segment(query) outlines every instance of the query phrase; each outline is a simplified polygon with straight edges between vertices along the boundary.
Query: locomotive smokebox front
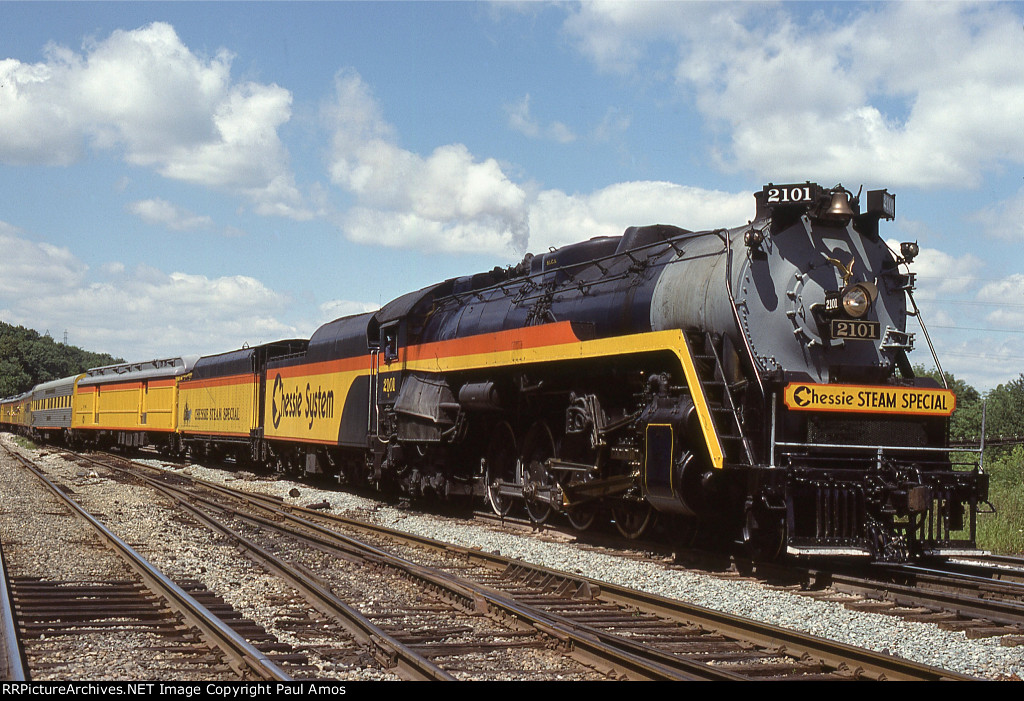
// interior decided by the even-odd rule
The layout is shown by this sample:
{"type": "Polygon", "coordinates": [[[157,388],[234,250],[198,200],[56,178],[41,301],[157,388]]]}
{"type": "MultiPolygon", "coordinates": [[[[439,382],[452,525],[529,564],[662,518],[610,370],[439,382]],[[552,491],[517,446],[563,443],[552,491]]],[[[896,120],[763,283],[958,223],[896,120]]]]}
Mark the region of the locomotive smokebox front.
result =
{"type": "MultiPolygon", "coordinates": [[[[909,279],[899,272],[895,258],[887,246],[869,227],[856,228],[856,219],[830,198],[819,212],[803,207],[780,211],[759,207],[759,218],[750,225],[682,242],[683,252],[678,261],[666,266],[655,288],[650,312],[653,329],[698,328],[728,337],[736,348],[746,347],[761,376],[791,372],[805,382],[883,382],[891,374],[900,352],[912,348],[911,336],[906,333],[907,313],[905,290],[909,279]]],[[[840,204],[853,213],[845,197],[840,204]]]]}

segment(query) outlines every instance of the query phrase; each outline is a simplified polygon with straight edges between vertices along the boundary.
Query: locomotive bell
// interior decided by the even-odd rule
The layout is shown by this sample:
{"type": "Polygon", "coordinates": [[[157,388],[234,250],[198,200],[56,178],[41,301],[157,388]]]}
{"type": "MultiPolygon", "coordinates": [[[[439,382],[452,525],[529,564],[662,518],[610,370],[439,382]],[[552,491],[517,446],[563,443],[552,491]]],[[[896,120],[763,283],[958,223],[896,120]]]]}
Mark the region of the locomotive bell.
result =
{"type": "Polygon", "coordinates": [[[840,188],[832,193],[830,204],[828,208],[822,213],[821,217],[827,219],[844,223],[848,221],[856,214],[850,205],[849,198],[849,193],[845,190],[840,188]]]}

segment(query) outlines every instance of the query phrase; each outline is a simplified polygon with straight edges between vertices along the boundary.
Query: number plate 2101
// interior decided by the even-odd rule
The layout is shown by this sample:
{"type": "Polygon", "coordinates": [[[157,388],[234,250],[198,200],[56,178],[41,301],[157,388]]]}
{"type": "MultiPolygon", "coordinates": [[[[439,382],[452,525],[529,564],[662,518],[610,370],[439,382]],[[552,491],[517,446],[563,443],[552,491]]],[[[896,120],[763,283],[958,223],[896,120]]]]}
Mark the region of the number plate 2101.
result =
{"type": "Polygon", "coordinates": [[[843,320],[833,319],[831,322],[831,337],[834,339],[851,339],[874,340],[880,339],[880,323],[876,321],[852,320],[843,320]]]}

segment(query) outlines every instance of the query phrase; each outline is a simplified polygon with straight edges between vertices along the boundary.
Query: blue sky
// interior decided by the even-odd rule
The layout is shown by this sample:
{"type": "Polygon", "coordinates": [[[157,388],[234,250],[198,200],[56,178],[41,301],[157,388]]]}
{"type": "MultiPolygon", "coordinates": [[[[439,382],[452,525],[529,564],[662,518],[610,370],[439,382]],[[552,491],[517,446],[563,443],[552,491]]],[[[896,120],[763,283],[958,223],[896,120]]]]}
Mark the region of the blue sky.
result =
{"type": "MultiPolygon", "coordinates": [[[[897,220],[883,227],[886,239],[920,241],[918,300],[945,369],[984,390],[1024,372],[1024,255],[1024,5],[1017,3],[382,3],[7,3],[0,39],[0,320],[37,329],[80,346],[134,359],[174,353],[210,353],[284,337],[307,336],[330,318],[374,308],[400,294],[449,277],[517,263],[524,253],[650,223],[671,223],[691,229],[741,225],[753,215],[753,192],[766,183],[807,180],[897,193],[897,220]]],[[[922,333],[913,362],[932,365],[922,333]]]]}

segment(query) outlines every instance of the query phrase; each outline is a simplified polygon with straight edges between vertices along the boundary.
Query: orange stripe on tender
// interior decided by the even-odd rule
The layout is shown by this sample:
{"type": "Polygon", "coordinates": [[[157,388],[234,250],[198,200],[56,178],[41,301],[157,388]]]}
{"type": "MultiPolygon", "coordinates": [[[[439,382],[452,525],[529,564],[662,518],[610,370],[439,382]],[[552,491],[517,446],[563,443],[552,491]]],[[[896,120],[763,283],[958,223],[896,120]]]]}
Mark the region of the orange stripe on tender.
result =
{"type": "Polygon", "coordinates": [[[267,376],[272,378],[279,374],[284,378],[289,378],[299,376],[328,374],[370,370],[369,351],[365,354],[349,358],[344,358],[321,362],[301,364],[284,367],[267,367],[267,376]]]}

